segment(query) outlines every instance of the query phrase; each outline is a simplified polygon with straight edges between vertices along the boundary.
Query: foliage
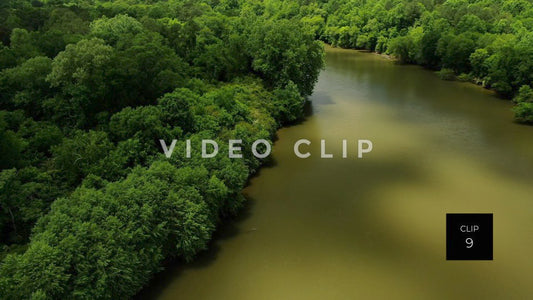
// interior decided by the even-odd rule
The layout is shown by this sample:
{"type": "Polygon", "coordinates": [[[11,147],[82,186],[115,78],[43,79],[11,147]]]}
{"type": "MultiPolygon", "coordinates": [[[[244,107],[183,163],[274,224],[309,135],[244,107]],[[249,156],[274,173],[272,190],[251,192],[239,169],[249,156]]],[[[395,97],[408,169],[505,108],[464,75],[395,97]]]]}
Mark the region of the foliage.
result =
{"type": "Polygon", "coordinates": [[[291,81],[297,85],[300,89],[301,94],[306,95],[311,94],[312,89],[318,78],[318,74],[317,70],[321,69],[323,59],[322,54],[322,47],[320,43],[314,40],[314,36],[309,32],[298,30],[300,24],[287,20],[274,21],[270,20],[256,23],[252,30],[248,45],[249,51],[252,55],[252,69],[259,72],[265,77],[266,82],[276,87],[285,87],[291,81]]]}
{"type": "Polygon", "coordinates": [[[135,294],[168,259],[190,260],[206,246],[217,224],[223,218],[236,213],[245,200],[241,192],[249,177],[264,161],[252,156],[251,145],[257,139],[271,140],[278,126],[301,119],[306,95],[311,93],[323,63],[323,45],[315,39],[315,31],[324,28],[324,18],[295,19],[299,7],[292,4],[286,13],[280,2],[228,1],[73,1],[69,0],[39,1],[17,0],[0,3],[0,241],[0,299],[53,299],[60,298],[107,299],[126,298],[135,294]],[[198,149],[201,139],[215,139],[221,146],[217,159],[201,159],[196,152],[190,159],[184,156],[186,138],[198,149]],[[231,159],[227,157],[229,139],[241,139],[243,159],[231,159]],[[167,159],[163,154],[158,140],[178,140],[172,158],[167,159]]]}
{"type": "Polygon", "coordinates": [[[514,108],[515,115],[515,119],[519,122],[533,124],[533,90],[529,85],[525,85],[520,88],[518,95],[512,100],[517,104],[514,108]]]}
{"type": "MultiPolygon", "coordinates": [[[[306,21],[315,20],[312,27],[319,38],[335,46],[364,49],[393,55],[402,63],[420,64],[436,70],[447,69],[439,72],[447,78],[453,78],[459,74],[465,74],[462,79],[471,78],[472,81],[493,89],[503,96],[509,98],[516,96],[520,87],[524,85],[530,85],[533,79],[533,4],[526,0],[476,0],[466,1],[380,0],[372,1],[350,0],[337,0],[333,1],[312,1],[300,7],[296,17],[306,21]],[[319,20],[325,20],[323,25],[319,20]]],[[[523,104],[514,111],[521,113],[517,120],[525,120],[523,116],[530,114],[523,104]]]]}
{"type": "Polygon", "coordinates": [[[29,298],[35,291],[54,298],[64,298],[70,295],[83,298],[120,298],[132,293],[131,287],[141,287],[149,278],[150,273],[157,271],[162,260],[169,255],[180,255],[189,260],[198,251],[205,248],[215,224],[210,220],[205,199],[220,191],[212,190],[213,186],[205,169],[177,168],[166,162],[153,163],[148,170],[137,168],[123,181],[107,184],[103,189],[79,188],[70,197],[55,200],[50,214],[40,220],[36,226],[31,244],[23,255],[8,257],[2,267],[2,272],[8,273],[10,277],[3,277],[1,285],[18,286],[12,293],[18,298],[29,298]],[[32,278],[48,279],[45,281],[36,281],[32,278]],[[18,268],[19,264],[27,268],[18,268]]]}
{"type": "Polygon", "coordinates": [[[440,78],[444,80],[453,80],[456,78],[455,73],[452,69],[444,68],[436,72],[439,77],[440,78]]]}

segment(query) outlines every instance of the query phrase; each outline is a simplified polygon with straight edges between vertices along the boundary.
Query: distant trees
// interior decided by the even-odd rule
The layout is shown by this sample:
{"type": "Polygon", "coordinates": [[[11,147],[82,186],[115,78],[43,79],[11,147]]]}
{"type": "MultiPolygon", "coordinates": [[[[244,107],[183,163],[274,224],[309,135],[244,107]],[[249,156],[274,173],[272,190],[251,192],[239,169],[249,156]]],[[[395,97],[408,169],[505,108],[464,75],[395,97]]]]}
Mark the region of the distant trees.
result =
{"type": "MultiPolygon", "coordinates": [[[[321,39],[335,46],[366,49],[396,56],[400,62],[419,64],[438,70],[445,69],[439,74],[446,74],[445,78],[467,78],[477,83],[495,90],[504,97],[511,98],[516,96],[521,86],[531,85],[533,73],[533,26],[531,20],[533,4],[525,0],[457,1],[448,0],[435,3],[428,1],[375,1],[342,0],[338,1],[314,2],[300,7],[299,17],[306,20],[315,19],[317,23],[326,15],[325,24],[312,24],[317,36],[321,39]],[[315,9],[317,2],[321,9],[315,9]]],[[[520,112],[516,119],[525,122],[524,115],[528,115],[527,104],[516,108],[515,112],[520,112]]]]}

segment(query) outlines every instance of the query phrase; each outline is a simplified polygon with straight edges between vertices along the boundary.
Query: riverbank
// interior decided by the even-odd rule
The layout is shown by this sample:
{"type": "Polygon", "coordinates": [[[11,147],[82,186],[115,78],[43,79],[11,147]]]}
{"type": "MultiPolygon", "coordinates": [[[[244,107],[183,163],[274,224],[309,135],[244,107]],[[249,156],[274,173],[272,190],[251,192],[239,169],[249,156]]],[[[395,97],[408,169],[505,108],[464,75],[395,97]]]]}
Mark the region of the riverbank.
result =
{"type": "MultiPolygon", "coordinates": [[[[466,76],[466,74],[462,74],[458,75],[453,72],[446,71],[443,75],[439,73],[444,69],[439,70],[435,70],[422,65],[417,64],[401,63],[400,59],[390,54],[381,53],[374,51],[365,49],[349,48],[338,47],[324,42],[327,47],[334,48],[349,50],[357,51],[363,53],[367,53],[375,55],[381,57],[399,64],[402,64],[419,66],[430,71],[434,72],[440,79],[448,81],[455,81],[465,83],[469,83],[473,85],[478,86],[489,91],[493,92],[494,94],[498,94],[496,90],[487,85],[485,81],[480,78],[473,78],[470,76],[466,76]]],[[[501,98],[512,102],[512,99],[497,95],[501,98]]]]}
{"type": "Polygon", "coordinates": [[[321,74],[312,96],[312,111],[303,123],[278,129],[272,153],[273,164],[262,169],[243,191],[248,203],[238,218],[221,226],[209,249],[191,263],[174,265],[156,277],[142,295],[141,299],[256,299],[397,298],[401,299],[504,298],[510,290],[516,298],[526,298],[532,292],[525,274],[533,267],[527,251],[533,242],[523,239],[522,228],[532,228],[531,202],[527,200],[533,189],[527,179],[533,177],[533,147],[530,128],[513,124],[509,103],[500,100],[487,90],[465,83],[443,81],[419,66],[397,64],[373,54],[335,48],[326,48],[326,68],[321,74]],[[445,216],[446,212],[477,212],[494,213],[494,261],[481,261],[474,263],[454,263],[445,260],[445,216]],[[344,138],[354,140],[362,137],[371,139],[375,147],[365,159],[342,159],[342,144],[333,145],[331,159],[320,159],[320,140],[339,141],[344,138]],[[292,145],[303,136],[313,141],[309,150],[317,154],[305,159],[295,157],[292,145]]]}
{"type": "Polygon", "coordinates": [[[215,229],[224,217],[236,213],[245,201],[241,193],[251,175],[263,162],[251,152],[253,140],[268,140],[278,127],[292,122],[303,115],[304,97],[311,94],[323,63],[323,47],[298,20],[279,19],[255,9],[264,3],[244,1],[230,7],[223,3],[151,1],[147,4],[120,4],[108,1],[78,5],[36,1],[35,5],[5,4],[0,14],[15,21],[0,24],[3,43],[0,47],[0,153],[0,251],[21,250],[5,256],[0,265],[0,299],[58,298],[123,299],[132,296],[144,286],[167,259],[190,261],[207,246],[215,229]],[[187,156],[165,157],[159,140],[176,139],[176,153],[186,153],[187,141],[216,140],[222,153],[228,153],[228,140],[242,140],[242,158],[187,156]]]}

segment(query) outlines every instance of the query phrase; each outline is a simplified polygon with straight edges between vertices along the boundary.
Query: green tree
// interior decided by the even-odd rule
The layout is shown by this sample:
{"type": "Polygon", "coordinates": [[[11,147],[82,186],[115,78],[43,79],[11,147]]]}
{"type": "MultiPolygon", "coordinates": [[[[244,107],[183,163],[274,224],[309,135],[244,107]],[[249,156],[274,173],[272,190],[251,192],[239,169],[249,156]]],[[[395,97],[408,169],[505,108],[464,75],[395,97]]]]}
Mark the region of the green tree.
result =
{"type": "Polygon", "coordinates": [[[121,40],[126,40],[131,39],[140,33],[144,31],[142,24],[134,18],[130,17],[126,15],[118,15],[112,18],[103,17],[94,21],[90,24],[90,31],[91,35],[104,40],[110,45],[115,45],[121,40]]]}
{"type": "Polygon", "coordinates": [[[252,59],[252,66],[253,70],[259,72],[269,85],[276,87],[285,87],[291,81],[297,85],[301,94],[306,95],[310,95],[313,87],[318,78],[318,74],[324,63],[322,45],[320,42],[314,41],[312,32],[306,31],[302,31],[300,23],[287,20],[273,21],[267,20],[256,22],[254,27],[251,32],[247,47],[252,59]]]}
{"type": "Polygon", "coordinates": [[[172,126],[178,126],[186,132],[192,132],[195,128],[195,122],[192,107],[198,103],[199,96],[190,90],[185,88],[177,89],[171,93],[166,94],[158,100],[158,104],[161,108],[162,116],[162,120],[166,123],[172,126]]]}
{"type": "Polygon", "coordinates": [[[98,110],[105,109],[109,107],[105,101],[108,96],[109,90],[109,85],[106,79],[106,75],[109,71],[109,67],[113,59],[113,48],[105,44],[103,40],[94,38],[89,40],[86,39],[72,45],[68,45],[65,50],[58,54],[54,59],[52,65],[52,69],[47,79],[51,86],[60,89],[60,94],[57,99],[57,103],[53,103],[49,109],[54,113],[61,115],[65,122],[69,124],[75,124],[79,126],[84,126],[90,123],[91,118],[98,110]]]}
{"type": "Polygon", "coordinates": [[[516,105],[513,109],[515,116],[516,121],[523,123],[533,123],[533,89],[527,85],[523,85],[520,89],[517,95],[513,100],[516,104],[516,105]]]}
{"type": "Polygon", "coordinates": [[[26,146],[26,143],[21,139],[17,137],[15,133],[11,130],[7,129],[7,124],[5,120],[3,115],[0,114],[0,169],[7,169],[18,166],[22,164],[21,157],[21,153],[26,146]]]}
{"type": "Polygon", "coordinates": [[[113,148],[113,144],[109,141],[105,132],[97,131],[92,131],[86,132],[80,131],[76,131],[72,137],[63,139],[62,143],[52,147],[53,159],[54,166],[61,174],[64,180],[72,185],[79,184],[83,178],[89,174],[94,173],[97,163],[108,155],[113,148]]]}
{"type": "Polygon", "coordinates": [[[9,107],[15,109],[24,109],[31,116],[40,118],[43,117],[42,99],[48,97],[52,91],[49,84],[46,79],[52,68],[52,60],[46,57],[39,56],[27,60],[18,66],[13,68],[3,70],[0,74],[0,101],[3,107],[9,107]]]}

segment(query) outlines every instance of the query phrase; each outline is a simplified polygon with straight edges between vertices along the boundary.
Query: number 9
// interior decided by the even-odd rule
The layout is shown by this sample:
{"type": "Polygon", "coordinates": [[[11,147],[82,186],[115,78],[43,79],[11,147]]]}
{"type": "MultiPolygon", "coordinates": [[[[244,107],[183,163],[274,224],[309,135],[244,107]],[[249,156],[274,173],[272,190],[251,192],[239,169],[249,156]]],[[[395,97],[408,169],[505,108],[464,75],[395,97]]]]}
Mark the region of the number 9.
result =
{"type": "Polygon", "coordinates": [[[466,248],[472,248],[474,244],[474,242],[472,238],[466,238],[466,240],[465,241],[467,245],[466,248]]]}

